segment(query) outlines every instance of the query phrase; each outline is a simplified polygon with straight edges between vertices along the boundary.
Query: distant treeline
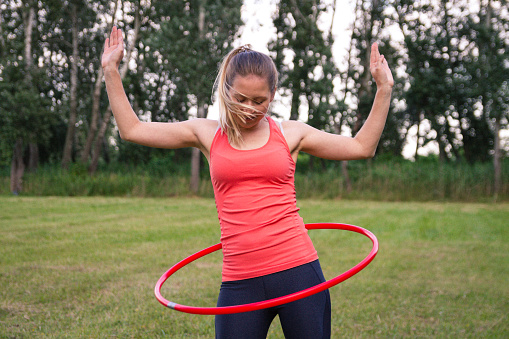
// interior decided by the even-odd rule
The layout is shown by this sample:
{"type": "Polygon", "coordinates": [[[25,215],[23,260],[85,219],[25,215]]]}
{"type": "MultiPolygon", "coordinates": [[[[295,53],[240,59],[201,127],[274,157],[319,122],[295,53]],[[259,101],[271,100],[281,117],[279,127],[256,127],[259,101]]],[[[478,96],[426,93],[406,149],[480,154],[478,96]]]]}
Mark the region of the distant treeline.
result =
{"type": "MultiPolygon", "coordinates": [[[[507,146],[500,140],[500,130],[508,130],[509,94],[509,14],[506,0],[391,1],[354,0],[354,6],[347,6],[345,1],[319,0],[277,0],[270,15],[275,30],[267,47],[277,66],[280,76],[278,92],[288,106],[291,119],[301,119],[319,129],[334,133],[348,131],[355,135],[368,116],[376,89],[369,70],[369,46],[376,40],[396,77],[389,117],[377,151],[380,156],[400,156],[409,136],[416,135],[415,153],[432,142],[445,169],[448,162],[476,164],[492,163],[496,194],[503,192],[501,158],[507,157],[507,146]],[[351,24],[347,30],[337,31],[333,20],[335,12],[351,10],[351,24]],[[343,58],[334,54],[334,42],[339,35],[349,41],[343,58]]],[[[212,88],[218,65],[236,43],[244,26],[241,13],[244,0],[204,1],[73,0],[69,1],[3,1],[0,6],[0,165],[10,169],[10,190],[18,193],[29,187],[30,178],[24,178],[25,170],[34,171],[40,166],[58,163],[71,176],[74,167],[84,168],[91,175],[111,159],[121,158],[121,143],[114,127],[104,87],[100,58],[106,35],[114,24],[126,32],[126,50],[120,73],[133,110],[144,120],[170,122],[205,116],[212,103],[212,88]]],[[[276,117],[283,112],[273,111],[276,117]]]]}
{"type": "MultiPolygon", "coordinates": [[[[399,159],[376,159],[372,161],[348,161],[349,183],[346,179],[340,162],[322,162],[317,159],[310,161],[310,156],[304,155],[299,158],[296,174],[296,189],[298,198],[337,199],[357,199],[387,201],[447,201],[480,202],[509,201],[509,159],[505,161],[502,186],[498,195],[494,198],[492,163],[480,163],[473,165],[462,163],[447,163],[439,162],[436,157],[422,158],[416,162],[399,159]]],[[[155,159],[142,165],[111,164],[107,166],[101,165],[95,175],[90,176],[85,166],[75,164],[68,170],[63,170],[57,165],[42,165],[36,172],[27,174],[23,183],[24,189],[22,194],[28,196],[122,196],[155,197],[191,196],[214,197],[207,166],[202,169],[202,178],[198,194],[190,190],[189,162],[185,162],[177,165],[168,158],[155,159]]],[[[4,168],[0,176],[0,194],[8,196],[8,170],[4,168]]]]}

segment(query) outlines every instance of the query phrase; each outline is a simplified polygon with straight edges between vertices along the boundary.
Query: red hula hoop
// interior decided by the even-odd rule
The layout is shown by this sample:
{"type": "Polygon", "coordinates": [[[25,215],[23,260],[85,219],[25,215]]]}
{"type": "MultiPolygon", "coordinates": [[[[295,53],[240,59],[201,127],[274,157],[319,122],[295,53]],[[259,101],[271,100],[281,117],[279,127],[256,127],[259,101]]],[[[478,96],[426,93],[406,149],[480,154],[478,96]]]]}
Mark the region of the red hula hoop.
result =
{"type": "Polygon", "coordinates": [[[284,296],[268,300],[252,303],[233,306],[217,307],[197,307],[182,305],[166,300],[161,294],[161,287],[168,278],[177,271],[186,265],[206,255],[216,251],[223,247],[220,243],[204,249],[184,259],[173,266],[165,273],[161,277],[156,284],[155,289],[155,295],[157,300],[164,306],[179,311],[192,314],[211,315],[228,314],[253,311],[276,306],[298,300],[323,291],[344,281],[356,274],[368,265],[374,258],[378,251],[378,241],[374,234],[367,230],[361,227],[347,224],[333,223],[313,223],[305,225],[308,230],[317,229],[335,229],[351,231],[365,235],[372,241],[373,245],[369,254],[359,263],[347,271],[330,280],[298,292],[284,296]]]}

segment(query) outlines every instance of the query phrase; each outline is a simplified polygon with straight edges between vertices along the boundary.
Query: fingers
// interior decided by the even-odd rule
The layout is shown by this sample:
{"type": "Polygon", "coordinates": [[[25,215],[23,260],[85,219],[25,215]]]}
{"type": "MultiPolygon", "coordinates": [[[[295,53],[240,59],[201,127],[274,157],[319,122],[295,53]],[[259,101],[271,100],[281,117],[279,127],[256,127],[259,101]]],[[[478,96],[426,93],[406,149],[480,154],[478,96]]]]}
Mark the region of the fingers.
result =
{"type": "Polygon", "coordinates": [[[370,60],[371,64],[375,64],[379,61],[380,55],[378,48],[378,44],[376,42],[372,44],[371,49],[370,60]]]}
{"type": "Polygon", "coordinates": [[[117,27],[115,26],[113,26],[110,37],[111,45],[117,45],[118,41],[117,40],[117,27]]]}
{"type": "Polygon", "coordinates": [[[382,66],[388,66],[388,63],[384,55],[381,55],[378,48],[378,44],[376,42],[374,43],[373,43],[371,47],[371,51],[370,62],[373,67],[382,66]]]}
{"type": "Polygon", "coordinates": [[[105,48],[111,47],[123,43],[123,40],[122,31],[115,26],[114,25],[110,34],[109,38],[106,39],[105,44],[105,48]]]}
{"type": "Polygon", "coordinates": [[[121,29],[118,29],[117,32],[117,39],[119,44],[123,45],[123,35],[121,29]]]}

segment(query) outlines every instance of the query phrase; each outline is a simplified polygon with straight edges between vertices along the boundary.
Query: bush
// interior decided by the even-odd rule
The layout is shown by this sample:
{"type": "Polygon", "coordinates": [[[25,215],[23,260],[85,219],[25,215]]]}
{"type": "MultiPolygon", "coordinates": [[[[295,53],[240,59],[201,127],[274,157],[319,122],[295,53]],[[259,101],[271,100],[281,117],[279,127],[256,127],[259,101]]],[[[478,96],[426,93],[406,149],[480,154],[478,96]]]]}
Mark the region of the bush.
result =
{"type": "MultiPolygon", "coordinates": [[[[399,159],[363,161],[350,161],[348,167],[352,190],[347,192],[345,179],[342,174],[340,162],[324,162],[313,160],[305,154],[299,160],[295,180],[297,195],[300,198],[351,199],[364,199],[384,201],[488,201],[493,201],[493,166],[489,163],[479,163],[472,165],[464,163],[442,163],[425,159],[414,162],[399,159]]],[[[73,164],[68,171],[63,170],[57,165],[42,166],[36,173],[25,173],[23,195],[48,196],[127,196],[150,197],[185,196],[194,195],[189,189],[189,160],[184,165],[169,158],[153,158],[149,162],[135,166],[115,162],[107,166],[103,164],[95,175],[89,176],[86,166],[73,164]]],[[[202,169],[202,182],[198,195],[208,197],[214,197],[206,162],[202,169]]],[[[498,201],[509,201],[509,160],[505,159],[502,187],[498,197],[498,201]]],[[[0,171],[0,194],[9,194],[9,181],[8,170],[4,169],[0,171]]]]}

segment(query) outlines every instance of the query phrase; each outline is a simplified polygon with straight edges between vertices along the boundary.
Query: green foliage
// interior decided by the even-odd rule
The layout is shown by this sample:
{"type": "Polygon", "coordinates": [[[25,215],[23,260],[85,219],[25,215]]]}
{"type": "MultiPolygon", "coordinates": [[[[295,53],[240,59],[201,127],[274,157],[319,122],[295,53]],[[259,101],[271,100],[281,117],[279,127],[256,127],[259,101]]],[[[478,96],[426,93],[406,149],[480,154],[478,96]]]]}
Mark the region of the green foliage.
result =
{"type": "Polygon", "coordinates": [[[143,34],[141,53],[143,52],[145,72],[149,73],[153,80],[144,87],[145,92],[144,96],[151,99],[143,102],[143,108],[151,112],[152,121],[180,121],[188,119],[192,108],[207,107],[211,104],[211,94],[217,68],[223,57],[229,52],[236,37],[238,29],[241,23],[240,10],[242,2],[238,0],[228,2],[192,0],[190,1],[163,1],[155,2],[151,8],[151,19],[156,29],[149,29],[143,34]]]}
{"type": "MultiPolygon", "coordinates": [[[[295,179],[297,196],[301,198],[330,199],[365,199],[381,201],[451,201],[484,202],[493,200],[493,168],[491,163],[477,163],[472,165],[465,162],[449,163],[441,163],[435,156],[419,158],[418,162],[412,162],[399,157],[387,155],[378,157],[371,163],[364,161],[352,161],[348,163],[349,175],[352,185],[352,191],[348,192],[339,162],[325,161],[302,154],[299,158],[295,179]]],[[[69,171],[62,170],[58,164],[53,166],[44,166],[35,173],[27,174],[24,180],[25,191],[23,195],[34,196],[136,196],[146,197],[187,196],[192,195],[189,186],[189,161],[175,161],[180,155],[168,150],[164,156],[153,157],[145,162],[124,164],[120,163],[103,164],[96,175],[88,176],[85,165],[76,164],[71,166],[69,171]]],[[[509,161],[506,159],[503,165],[503,183],[496,201],[509,201],[509,161]]],[[[198,196],[214,197],[207,165],[202,170],[202,178],[198,196]]],[[[8,171],[6,167],[0,174],[0,195],[9,194],[9,182],[8,171]]]]}
{"type": "MultiPolygon", "coordinates": [[[[282,94],[292,98],[291,119],[300,116],[299,108],[305,107],[311,126],[335,133],[345,125],[355,132],[364,121],[371,107],[374,91],[368,64],[369,45],[376,40],[389,62],[396,80],[389,117],[377,151],[378,155],[389,154],[400,155],[410,127],[426,122],[432,126],[429,130],[421,130],[419,148],[430,142],[439,142],[441,160],[486,162],[492,159],[496,121],[504,129],[508,129],[509,95],[509,73],[507,29],[509,20],[504,1],[481,2],[479,8],[470,6],[468,1],[414,2],[405,0],[388,2],[356,1],[355,26],[340,35],[352,35],[352,47],[348,70],[341,77],[341,86],[333,91],[333,82],[339,75],[331,50],[334,35],[316,24],[333,11],[330,2],[303,0],[280,0],[273,18],[277,35],[269,46],[280,72],[282,94]],[[396,22],[404,36],[403,44],[398,44],[388,27],[396,22]]],[[[69,19],[73,7],[78,11],[79,85],[74,157],[81,151],[90,132],[93,88],[98,75],[100,54],[115,2],[81,0],[80,1],[9,1],[2,4],[0,10],[0,166],[7,166],[11,160],[13,140],[21,139],[38,144],[41,163],[56,163],[60,160],[69,112],[72,23],[69,19]],[[27,12],[32,5],[36,14],[31,47],[35,70],[27,71],[24,51],[27,12]]],[[[115,23],[127,33],[126,42],[130,43],[135,8],[141,13],[141,30],[124,84],[133,107],[142,119],[161,122],[186,120],[197,112],[197,107],[207,108],[211,103],[210,95],[218,64],[235,42],[242,24],[240,13],[242,1],[205,1],[197,0],[138,2],[131,0],[117,8],[115,23]]],[[[141,161],[147,162],[160,154],[122,146],[108,147],[103,162],[111,158],[127,163],[141,161]]],[[[107,109],[108,102],[103,88],[99,104],[101,113],[107,109]]],[[[328,162],[311,161],[312,168],[329,167],[328,162]]],[[[345,10],[338,1],[336,11],[345,10]]],[[[185,150],[180,162],[188,160],[185,150]]],[[[109,130],[103,142],[114,133],[109,130]]]]}
{"type": "Polygon", "coordinates": [[[430,122],[436,134],[432,139],[438,141],[442,158],[463,158],[472,163],[478,161],[487,161],[493,149],[494,139],[493,120],[507,114],[507,96],[502,93],[509,76],[508,57],[508,42],[504,35],[509,17],[494,9],[503,2],[496,1],[481,4],[479,12],[473,12],[469,2],[462,1],[450,6],[450,2],[441,2],[431,6],[425,2],[421,3],[398,1],[396,5],[398,22],[405,35],[405,46],[408,52],[406,64],[410,87],[403,95],[408,106],[408,110],[414,114],[413,121],[420,123],[421,115],[430,122]]]}
{"type": "Polygon", "coordinates": [[[46,146],[51,136],[51,127],[57,120],[57,115],[50,109],[50,101],[45,94],[44,86],[39,84],[44,84],[47,80],[42,72],[38,70],[34,70],[30,76],[31,82],[26,81],[27,74],[21,68],[14,64],[7,64],[3,71],[2,75],[3,81],[0,82],[0,129],[0,165],[6,165],[11,159],[13,146],[18,139],[22,140],[26,143],[34,143],[46,146]]]}
{"type": "MultiPolygon", "coordinates": [[[[106,13],[105,3],[111,2],[103,0],[91,2],[87,0],[65,1],[50,0],[17,2],[11,1],[2,5],[0,12],[1,17],[0,62],[0,108],[2,112],[0,119],[1,138],[0,142],[11,143],[13,138],[21,138],[25,143],[34,143],[38,146],[41,162],[60,161],[69,111],[69,68],[72,45],[70,12],[75,6],[78,12],[79,44],[79,72],[78,101],[77,140],[82,139],[83,127],[87,126],[88,115],[91,103],[91,89],[90,84],[96,73],[103,42],[102,31],[90,27],[97,27],[97,13],[106,13]],[[26,70],[27,62],[25,52],[27,14],[31,7],[35,10],[36,16],[31,38],[31,57],[34,63],[32,70],[26,70]],[[3,118],[5,112],[13,116],[3,118]]],[[[0,159],[4,164],[10,160],[12,144],[6,147],[0,146],[0,159]]]]}
{"type": "MultiPolygon", "coordinates": [[[[419,158],[419,162],[413,162],[387,154],[376,158],[371,164],[365,161],[350,161],[348,165],[349,175],[352,185],[352,191],[348,193],[345,180],[338,162],[326,162],[320,166],[325,166],[325,171],[316,167],[310,171],[309,156],[305,155],[299,158],[296,180],[296,187],[298,198],[356,199],[365,199],[381,201],[488,201],[492,199],[494,188],[493,167],[492,163],[478,163],[471,165],[463,162],[451,163],[441,163],[435,156],[419,158]]],[[[506,159],[503,167],[504,171],[502,175],[504,184],[501,189],[502,193],[499,197],[503,202],[509,198],[509,163],[506,159]]]]}
{"type": "Polygon", "coordinates": [[[303,0],[298,2],[285,0],[279,2],[277,15],[273,21],[276,28],[276,38],[270,42],[269,49],[276,53],[275,62],[281,75],[279,90],[291,96],[291,108],[290,119],[296,120],[300,118],[302,104],[307,108],[308,118],[307,122],[312,126],[319,129],[331,131],[335,129],[335,118],[341,105],[333,94],[333,81],[338,73],[337,69],[332,59],[332,46],[333,40],[331,35],[324,37],[324,33],[318,26],[318,21],[321,15],[327,10],[327,6],[322,2],[303,0]],[[285,60],[291,55],[291,61],[285,60]]]}
{"type": "MultiPolygon", "coordinates": [[[[33,173],[26,174],[24,181],[24,195],[47,196],[134,196],[143,197],[148,196],[157,197],[180,196],[188,196],[192,195],[189,189],[189,180],[187,175],[173,173],[169,175],[164,163],[152,162],[146,170],[134,169],[128,166],[119,167],[117,172],[111,171],[100,171],[93,176],[88,175],[87,167],[83,164],[72,164],[69,170],[63,170],[58,166],[46,166],[33,173]],[[160,176],[164,171],[167,176],[160,176]]],[[[8,194],[9,177],[2,177],[0,193],[8,194]]],[[[200,193],[205,196],[212,196],[210,185],[204,180],[200,193]]]]}

